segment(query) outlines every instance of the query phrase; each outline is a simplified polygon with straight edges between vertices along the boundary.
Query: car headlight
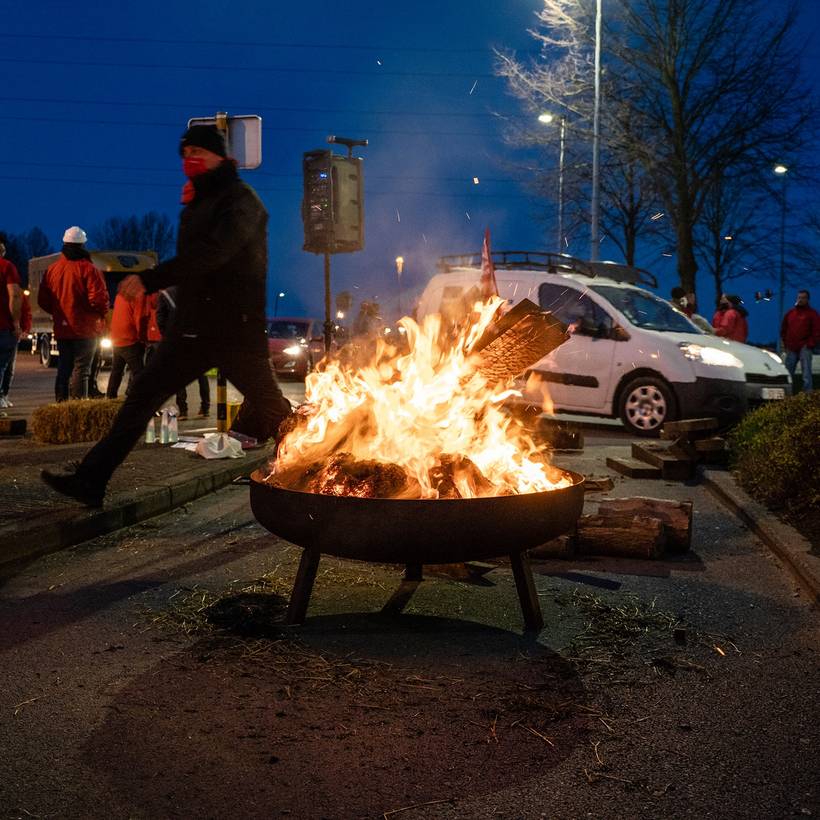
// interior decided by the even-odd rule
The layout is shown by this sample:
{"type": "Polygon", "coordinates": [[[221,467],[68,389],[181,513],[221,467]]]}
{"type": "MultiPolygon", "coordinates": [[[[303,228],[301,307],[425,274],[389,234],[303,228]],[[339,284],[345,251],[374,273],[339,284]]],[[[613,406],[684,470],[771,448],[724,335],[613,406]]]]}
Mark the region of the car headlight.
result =
{"type": "Polygon", "coordinates": [[[299,345],[293,345],[288,347],[283,350],[284,353],[290,356],[299,356],[304,352],[304,348],[299,345]]]}
{"type": "Polygon", "coordinates": [[[765,349],[762,351],[767,354],[779,364],[784,363],[780,356],[773,352],[765,349]]]}
{"type": "Polygon", "coordinates": [[[112,341],[109,337],[105,337],[101,339],[101,348],[106,349],[112,349],[112,341]]]}
{"type": "Polygon", "coordinates": [[[684,356],[688,359],[709,365],[731,367],[743,367],[742,361],[728,351],[721,350],[706,346],[690,343],[681,343],[679,346],[684,356]]]}

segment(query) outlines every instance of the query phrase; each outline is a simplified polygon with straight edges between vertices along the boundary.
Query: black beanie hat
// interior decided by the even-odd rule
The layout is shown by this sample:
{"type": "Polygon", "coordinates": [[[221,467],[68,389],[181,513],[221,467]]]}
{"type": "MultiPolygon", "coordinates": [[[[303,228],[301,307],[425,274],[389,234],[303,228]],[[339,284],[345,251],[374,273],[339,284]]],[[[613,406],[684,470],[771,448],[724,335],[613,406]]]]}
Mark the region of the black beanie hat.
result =
{"type": "Polygon", "coordinates": [[[223,158],[227,156],[226,152],[224,139],[220,131],[214,125],[193,125],[186,130],[181,139],[179,150],[181,156],[185,146],[196,146],[207,150],[223,158]]]}

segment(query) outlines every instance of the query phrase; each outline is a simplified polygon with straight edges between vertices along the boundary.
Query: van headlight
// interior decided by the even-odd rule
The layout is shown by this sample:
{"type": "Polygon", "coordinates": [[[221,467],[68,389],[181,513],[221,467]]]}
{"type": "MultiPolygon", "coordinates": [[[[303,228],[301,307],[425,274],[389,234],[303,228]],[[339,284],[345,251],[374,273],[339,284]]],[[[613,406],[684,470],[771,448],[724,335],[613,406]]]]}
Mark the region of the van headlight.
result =
{"type": "Polygon", "coordinates": [[[706,346],[690,343],[680,343],[679,346],[683,354],[687,359],[708,365],[743,368],[743,364],[741,360],[728,351],[721,350],[706,346]]]}
{"type": "Polygon", "coordinates": [[[105,337],[101,339],[101,349],[112,349],[112,341],[109,337],[105,337]]]}
{"type": "Polygon", "coordinates": [[[290,356],[298,356],[302,354],[304,350],[303,346],[297,345],[293,345],[288,347],[283,350],[284,353],[290,356]]]}

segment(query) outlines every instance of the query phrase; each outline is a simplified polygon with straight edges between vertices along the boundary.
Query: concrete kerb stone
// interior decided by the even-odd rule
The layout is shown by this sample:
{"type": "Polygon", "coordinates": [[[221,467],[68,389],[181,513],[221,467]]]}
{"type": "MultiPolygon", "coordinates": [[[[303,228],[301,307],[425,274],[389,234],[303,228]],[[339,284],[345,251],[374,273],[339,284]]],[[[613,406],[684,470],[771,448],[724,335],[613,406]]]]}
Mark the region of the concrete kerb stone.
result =
{"type": "Polygon", "coordinates": [[[239,477],[247,475],[265,464],[270,459],[270,451],[266,448],[256,452],[247,452],[245,458],[209,462],[175,475],[167,481],[144,484],[135,491],[121,492],[107,499],[104,507],[98,511],[78,508],[76,514],[66,518],[66,509],[56,510],[28,521],[24,528],[17,522],[0,528],[0,544],[5,545],[0,555],[0,568],[7,568],[22,561],[37,558],[163,514],[227,485],[239,477]]]}
{"type": "Polygon", "coordinates": [[[710,491],[720,500],[760,538],[784,564],[807,592],[814,606],[820,604],[820,557],[812,553],[812,544],[792,527],[783,522],[739,487],[731,473],[701,467],[701,478],[710,491]]]}

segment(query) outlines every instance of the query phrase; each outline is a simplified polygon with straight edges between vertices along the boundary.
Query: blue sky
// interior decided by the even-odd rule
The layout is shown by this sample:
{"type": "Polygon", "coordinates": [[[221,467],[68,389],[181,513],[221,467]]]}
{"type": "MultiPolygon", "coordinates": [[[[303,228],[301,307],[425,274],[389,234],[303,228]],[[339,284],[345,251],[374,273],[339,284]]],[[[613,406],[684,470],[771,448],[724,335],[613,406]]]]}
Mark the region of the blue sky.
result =
{"type": "MultiPolygon", "coordinates": [[[[39,224],[58,247],[64,228],[75,223],[89,229],[107,218],[160,210],[176,221],[181,175],[176,144],[188,118],[224,110],[234,114],[259,113],[263,119],[263,165],[243,175],[260,193],[270,214],[270,294],[283,290],[279,314],[319,314],[322,309],[322,258],[301,251],[301,153],[324,146],[328,133],[370,140],[359,155],[365,157],[366,249],[332,258],[333,291],[351,290],[355,297],[395,304],[397,290],[394,258],[403,255],[405,291],[417,290],[429,276],[439,255],[479,249],[484,226],[491,227],[494,248],[549,249],[554,227],[535,218],[538,210],[504,168],[522,156],[504,145],[491,111],[513,112],[517,106],[492,73],[492,46],[531,50],[527,27],[532,25],[539,0],[467,0],[361,3],[203,2],[189,3],[149,0],[115,6],[108,2],[1,2],[3,28],[0,34],[4,123],[0,164],[0,230],[16,233],[39,224]]],[[[776,321],[774,304],[754,306],[750,296],[762,283],[734,286],[746,298],[758,338],[776,321]]],[[[805,29],[811,38],[808,68],[820,65],[817,3],[805,0],[805,29]]],[[[665,291],[673,278],[661,271],[665,291]]]]}

